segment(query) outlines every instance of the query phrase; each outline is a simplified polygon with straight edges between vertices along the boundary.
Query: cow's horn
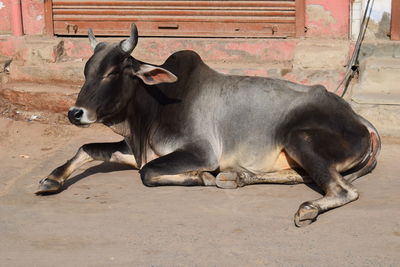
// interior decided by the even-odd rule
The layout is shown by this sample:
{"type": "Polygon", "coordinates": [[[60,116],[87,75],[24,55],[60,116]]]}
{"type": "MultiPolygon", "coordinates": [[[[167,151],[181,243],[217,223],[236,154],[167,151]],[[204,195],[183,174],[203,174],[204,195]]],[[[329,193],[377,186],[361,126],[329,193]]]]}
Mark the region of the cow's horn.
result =
{"type": "Polygon", "coordinates": [[[136,46],[138,39],[138,33],[136,25],[133,22],[131,25],[131,31],[130,38],[129,38],[125,40],[121,43],[121,49],[125,52],[130,54],[136,46]]]}
{"type": "Polygon", "coordinates": [[[94,51],[98,43],[98,42],[95,37],[91,28],[89,28],[88,31],[88,37],[90,41],[91,46],[93,50],[94,51]]]}

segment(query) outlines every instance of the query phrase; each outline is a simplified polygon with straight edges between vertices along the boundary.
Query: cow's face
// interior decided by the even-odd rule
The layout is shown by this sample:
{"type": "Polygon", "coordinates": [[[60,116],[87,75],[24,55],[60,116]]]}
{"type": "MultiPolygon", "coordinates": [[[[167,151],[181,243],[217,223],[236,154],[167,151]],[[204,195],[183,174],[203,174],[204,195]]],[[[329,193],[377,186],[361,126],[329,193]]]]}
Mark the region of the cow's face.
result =
{"type": "Polygon", "coordinates": [[[168,82],[174,82],[178,79],[173,74],[166,70],[159,67],[141,63],[130,56],[137,43],[137,31],[136,26],[132,24],[131,34],[130,38],[119,43],[108,44],[102,42],[98,43],[95,38],[91,30],[89,30],[89,37],[94,53],[85,65],[85,82],[78,96],[75,106],[71,107],[68,113],[68,117],[71,123],[80,126],[87,126],[95,122],[104,122],[113,117],[121,113],[132,98],[135,87],[147,85],[151,85],[168,82]]]}

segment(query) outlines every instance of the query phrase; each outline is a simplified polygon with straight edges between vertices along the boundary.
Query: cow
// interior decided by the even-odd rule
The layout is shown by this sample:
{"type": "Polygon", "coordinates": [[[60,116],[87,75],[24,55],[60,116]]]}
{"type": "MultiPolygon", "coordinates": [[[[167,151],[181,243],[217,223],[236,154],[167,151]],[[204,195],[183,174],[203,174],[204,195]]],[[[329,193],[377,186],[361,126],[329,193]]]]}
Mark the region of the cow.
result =
{"type": "Polygon", "coordinates": [[[302,203],[294,216],[295,226],[302,227],[314,222],[319,214],[358,199],[359,195],[352,181],[374,170],[381,144],[378,132],[370,122],[355,113],[347,102],[320,85],[309,86],[272,78],[227,75],[219,73],[205,64],[197,53],[190,51],[180,51],[173,54],[161,65],[153,65],[136,59],[130,55],[138,42],[137,27],[132,23],[130,37],[118,43],[98,42],[90,28],[88,34],[93,53],[84,68],[85,81],[75,103],[68,111],[69,121],[77,126],[86,127],[94,123],[102,123],[123,137],[122,141],[114,143],[93,143],[83,145],[71,159],[40,181],[36,194],[43,195],[61,192],[66,179],[80,166],[94,160],[126,164],[138,169],[144,186],[216,186],[220,188],[230,189],[252,184],[271,183],[291,184],[309,182],[314,182],[323,193],[323,197],[302,203]]]}

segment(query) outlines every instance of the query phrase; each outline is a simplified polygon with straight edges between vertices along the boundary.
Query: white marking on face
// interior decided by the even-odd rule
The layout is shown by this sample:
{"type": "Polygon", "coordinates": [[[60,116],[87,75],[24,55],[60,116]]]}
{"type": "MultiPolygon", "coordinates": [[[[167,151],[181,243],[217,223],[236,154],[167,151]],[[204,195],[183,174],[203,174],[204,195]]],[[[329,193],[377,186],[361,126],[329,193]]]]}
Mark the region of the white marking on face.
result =
{"type": "Polygon", "coordinates": [[[80,123],[85,124],[91,124],[95,122],[96,122],[97,119],[95,114],[92,113],[86,109],[81,107],[76,107],[74,106],[70,108],[70,110],[75,109],[79,109],[83,111],[83,114],[80,120],[80,123]]]}

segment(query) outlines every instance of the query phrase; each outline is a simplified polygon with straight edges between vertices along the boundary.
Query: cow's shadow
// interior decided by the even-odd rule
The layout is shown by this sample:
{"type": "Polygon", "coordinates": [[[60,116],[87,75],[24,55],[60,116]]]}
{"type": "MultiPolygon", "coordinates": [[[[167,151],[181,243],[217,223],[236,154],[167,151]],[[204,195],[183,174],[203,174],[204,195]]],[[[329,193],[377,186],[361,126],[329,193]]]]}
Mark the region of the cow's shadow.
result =
{"type": "Polygon", "coordinates": [[[90,167],[82,172],[66,180],[63,186],[61,191],[67,190],[69,187],[83,179],[98,173],[106,173],[122,171],[129,170],[138,170],[128,165],[106,162],[104,162],[97,165],[90,167]]]}

